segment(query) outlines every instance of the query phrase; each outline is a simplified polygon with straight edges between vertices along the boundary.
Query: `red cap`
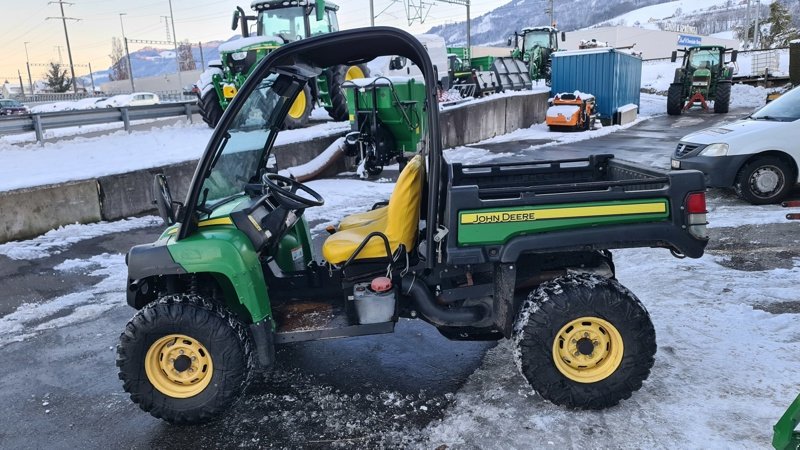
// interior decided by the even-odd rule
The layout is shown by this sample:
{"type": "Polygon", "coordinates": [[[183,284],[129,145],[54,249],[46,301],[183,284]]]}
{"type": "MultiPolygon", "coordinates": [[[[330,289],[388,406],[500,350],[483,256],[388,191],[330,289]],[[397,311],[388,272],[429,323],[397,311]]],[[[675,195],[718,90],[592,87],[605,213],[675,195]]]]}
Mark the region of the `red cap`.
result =
{"type": "Polygon", "coordinates": [[[373,279],[371,283],[371,289],[376,292],[386,292],[392,289],[392,282],[390,278],[386,277],[378,277],[373,279]]]}

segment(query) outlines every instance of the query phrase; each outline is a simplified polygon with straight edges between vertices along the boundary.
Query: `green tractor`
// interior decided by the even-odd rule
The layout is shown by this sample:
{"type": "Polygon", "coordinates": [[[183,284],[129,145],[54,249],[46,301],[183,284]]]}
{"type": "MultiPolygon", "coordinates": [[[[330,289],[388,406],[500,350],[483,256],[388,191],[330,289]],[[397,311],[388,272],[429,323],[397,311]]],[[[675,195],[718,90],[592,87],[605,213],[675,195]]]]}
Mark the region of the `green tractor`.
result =
{"type": "MultiPolygon", "coordinates": [[[[729,65],[736,61],[738,52],[721,46],[695,46],[690,48],[679,50],[684,53],[682,67],[676,69],[674,81],[670,86],[668,92],[667,109],[668,115],[678,115],[696,105],[700,105],[704,110],[708,110],[708,101],[713,101],[714,113],[727,113],[729,109],[733,71],[729,65]],[[726,62],[724,57],[730,51],[730,61],[726,62]]],[[[676,63],[678,51],[672,51],[671,61],[676,63]]]]}
{"type": "MultiPolygon", "coordinates": [[[[552,53],[558,51],[558,31],[555,27],[547,26],[541,27],[533,27],[525,28],[520,32],[515,32],[513,39],[509,37],[508,41],[508,45],[513,45],[514,48],[511,53],[512,57],[522,61],[528,66],[530,75],[532,80],[544,79],[548,84],[551,77],[551,57],[552,53]]],[[[563,42],[565,39],[565,35],[562,31],[561,36],[563,42]]]]}
{"type": "MultiPolygon", "coordinates": [[[[338,31],[337,5],[321,0],[300,0],[291,2],[280,0],[254,0],[251,7],[257,12],[257,16],[248,16],[240,6],[233,13],[232,30],[241,28],[242,38],[224,43],[219,48],[221,60],[211,62],[208,69],[202,74],[197,84],[199,109],[204,121],[211,127],[215,127],[223,113],[260,60],[282,45],[309,37],[338,31]],[[250,21],[255,21],[256,34],[252,37],[250,21]]],[[[369,72],[365,65],[338,65],[326,69],[314,82],[309,84],[293,104],[283,126],[290,129],[304,126],[308,123],[313,106],[318,103],[325,107],[332,119],[336,121],[348,121],[346,97],[341,85],[344,81],[368,76],[369,72]]]]}

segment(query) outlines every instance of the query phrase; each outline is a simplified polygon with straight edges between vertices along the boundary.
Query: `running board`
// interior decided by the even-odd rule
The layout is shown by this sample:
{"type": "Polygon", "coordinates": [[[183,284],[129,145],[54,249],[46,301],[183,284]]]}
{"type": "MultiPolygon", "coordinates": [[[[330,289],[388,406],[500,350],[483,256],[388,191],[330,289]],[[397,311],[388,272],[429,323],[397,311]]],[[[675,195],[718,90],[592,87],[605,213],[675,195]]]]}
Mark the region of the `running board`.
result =
{"type": "Polygon", "coordinates": [[[298,331],[279,332],[275,334],[275,343],[278,344],[317,340],[360,336],[378,334],[393,333],[395,322],[384,322],[381,323],[345,326],[346,327],[298,331]]]}

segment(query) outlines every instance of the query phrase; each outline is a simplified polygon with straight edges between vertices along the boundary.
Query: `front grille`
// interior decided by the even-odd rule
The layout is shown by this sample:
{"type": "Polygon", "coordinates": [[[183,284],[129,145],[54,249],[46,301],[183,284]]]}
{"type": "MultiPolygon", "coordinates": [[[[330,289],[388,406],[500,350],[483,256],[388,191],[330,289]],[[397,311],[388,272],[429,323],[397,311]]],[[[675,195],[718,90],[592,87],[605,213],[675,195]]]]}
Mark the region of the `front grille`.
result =
{"type": "Polygon", "coordinates": [[[675,150],[675,157],[680,158],[694,152],[700,148],[700,145],[695,144],[683,143],[679,143],[675,150]]]}

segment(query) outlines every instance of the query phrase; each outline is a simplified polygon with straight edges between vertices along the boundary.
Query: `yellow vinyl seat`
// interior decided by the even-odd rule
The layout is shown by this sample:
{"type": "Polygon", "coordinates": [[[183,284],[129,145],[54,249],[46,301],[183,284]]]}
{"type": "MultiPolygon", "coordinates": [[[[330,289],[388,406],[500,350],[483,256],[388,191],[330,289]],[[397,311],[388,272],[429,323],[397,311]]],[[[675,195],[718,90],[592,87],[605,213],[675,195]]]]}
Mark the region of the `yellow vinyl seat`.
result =
{"type": "Polygon", "coordinates": [[[349,215],[342,219],[338,226],[338,230],[341,231],[366,225],[380,219],[385,219],[388,213],[388,206],[384,206],[368,211],[349,215]]]}
{"type": "MultiPolygon", "coordinates": [[[[391,251],[395,252],[402,243],[407,251],[412,252],[418,234],[421,200],[425,177],[425,164],[422,156],[418,155],[410,160],[398,178],[387,207],[385,216],[381,217],[376,213],[374,219],[359,226],[343,229],[329,236],[323,245],[322,252],[325,259],[332,264],[341,264],[351,257],[358,247],[370,233],[381,232],[387,237],[391,251]]],[[[383,239],[376,236],[369,241],[355,259],[364,259],[383,258],[387,256],[383,239]]]]}

